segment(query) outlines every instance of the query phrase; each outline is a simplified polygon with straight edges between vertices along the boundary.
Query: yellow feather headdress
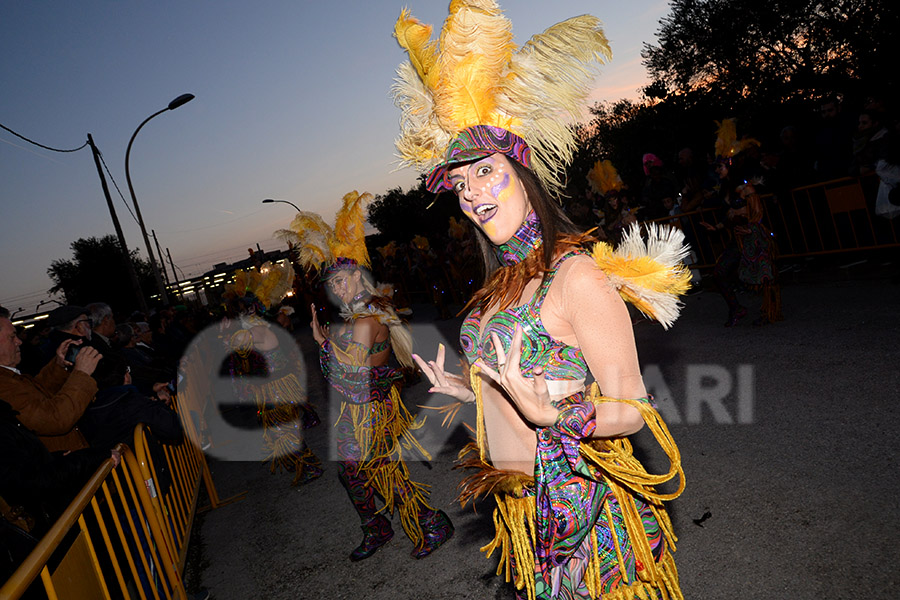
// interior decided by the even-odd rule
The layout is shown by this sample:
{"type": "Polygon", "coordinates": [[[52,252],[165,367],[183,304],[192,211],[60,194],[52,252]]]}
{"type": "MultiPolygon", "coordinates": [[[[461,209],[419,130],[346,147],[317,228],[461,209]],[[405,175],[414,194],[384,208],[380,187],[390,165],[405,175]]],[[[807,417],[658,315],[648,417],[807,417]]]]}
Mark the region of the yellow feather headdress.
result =
{"type": "Polygon", "coordinates": [[[365,242],[365,210],[367,205],[374,197],[368,193],[359,194],[356,190],[344,195],[341,209],[337,212],[334,228],[329,225],[316,213],[300,211],[291,222],[289,228],[276,231],[275,236],[292,244],[297,251],[300,264],[308,270],[320,270],[325,272],[334,267],[342,267],[349,268],[355,265],[367,268],[371,265],[365,242]]]}
{"type": "Polygon", "coordinates": [[[736,119],[732,118],[728,118],[721,121],[715,121],[717,128],[717,138],[715,144],[715,151],[718,158],[730,159],[748,147],[754,145],[760,146],[759,141],[753,138],[744,138],[738,139],[736,128],[736,119]]]}
{"type": "Polygon", "coordinates": [[[396,143],[401,167],[412,166],[422,171],[431,171],[443,164],[448,146],[461,131],[474,126],[499,127],[520,137],[531,150],[530,165],[551,193],[557,193],[562,187],[559,180],[563,167],[570,162],[575,148],[574,132],[567,121],[579,119],[598,66],[611,58],[610,47],[597,18],[586,14],[563,21],[534,36],[519,49],[513,44],[511,24],[494,0],[453,0],[438,40],[431,40],[432,27],[413,18],[408,9],[403,9],[394,29],[394,36],[409,55],[409,61],[400,64],[392,91],[397,105],[401,110],[401,131],[396,143]]]}
{"type": "Polygon", "coordinates": [[[274,263],[268,261],[259,267],[259,269],[241,270],[236,271],[234,282],[225,286],[225,295],[233,297],[241,297],[251,294],[257,298],[266,309],[270,309],[281,301],[293,287],[294,275],[293,266],[289,263],[274,263]]]}
{"type": "Polygon", "coordinates": [[[601,161],[597,161],[592,168],[587,174],[586,178],[592,190],[596,193],[605,195],[612,191],[617,191],[623,188],[624,184],[615,167],[608,159],[601,161]]]}

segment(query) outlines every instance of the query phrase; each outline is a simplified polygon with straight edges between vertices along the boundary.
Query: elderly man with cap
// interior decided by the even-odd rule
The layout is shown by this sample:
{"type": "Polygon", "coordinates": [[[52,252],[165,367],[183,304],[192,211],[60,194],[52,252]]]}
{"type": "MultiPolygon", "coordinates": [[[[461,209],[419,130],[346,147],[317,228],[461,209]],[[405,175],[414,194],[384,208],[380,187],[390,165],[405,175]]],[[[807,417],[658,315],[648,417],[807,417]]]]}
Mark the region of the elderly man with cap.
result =
{"type": "MultiPolygon", "coordinates": [[[[60,344],[66,340],[78,340],[89,346],[92,336],[92,325],[90,311],[85,307],[74,305],[65,305],[57,308],[50,312],[44,326],[51,328],[50,332],[41,347],[42,361],[42,366],[53,359],[60,344]]],[[[102,349],[97,351],[102,353],[102,349]]]]}
{"type": "Polygon", "coordinates": [[[21,343],[9,318],[0,317],[0,396],[18,413],[18,419],[24,426],[33,431],[50,451],[75,450],[89,446],[75,425],[96,394],[97,384],[91,376],[101,357],[96,349],[83,345],[83,340],[67,339],[59,344],[53,357],[35,377],[21,374],[17,367],[21,359],[20,347],[21,343]],[[82,346],[73,363],[65,359],[68,349],[73,345],[82,346]]]}

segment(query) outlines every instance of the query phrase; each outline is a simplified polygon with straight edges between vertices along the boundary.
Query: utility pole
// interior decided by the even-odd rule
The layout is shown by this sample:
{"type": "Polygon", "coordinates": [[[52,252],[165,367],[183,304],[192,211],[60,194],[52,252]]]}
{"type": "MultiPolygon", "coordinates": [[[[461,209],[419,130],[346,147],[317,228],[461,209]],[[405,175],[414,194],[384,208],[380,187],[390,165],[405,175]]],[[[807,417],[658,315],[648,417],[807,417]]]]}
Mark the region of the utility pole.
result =
{"type": "Polygon", "coordinates": [[[149,316],[149,310],[136,273],[132,262],[130,253],[123,234],[111,197],[107,182],[101,165],[100,154],[94,142],[89,132],[86,137],[91,148],[94,160],[101,182],[102,187],[117,236],[120,247],[124,255],[126,266],[132,286],[137,298],[139,308],[145,315],[149,316]]]}
{"type": "MultiPolygon", "coordinates": [[[[175,285],[183,301],[184,297],[181,293],[181,288],[175,268],[175,266],[170,253],[168,246],[166,251],[173,274],[175,285]]],[[[161,252],[160,254],[161,258],[162,256],[161,252]]]]}
{"type": "MultiPolygon", "coordinates": [[[[159,256],[162,264],[163,269],[163,273],[167,286],[171,283],[169,279],[168,274],[158,240],[156,235],[155,230],[151,229],[151,233],[153,237],[156,246],[157,252],[157,256],[159,256]]],[[[174,268],[173,271],[174,274],[174,268]]]]}

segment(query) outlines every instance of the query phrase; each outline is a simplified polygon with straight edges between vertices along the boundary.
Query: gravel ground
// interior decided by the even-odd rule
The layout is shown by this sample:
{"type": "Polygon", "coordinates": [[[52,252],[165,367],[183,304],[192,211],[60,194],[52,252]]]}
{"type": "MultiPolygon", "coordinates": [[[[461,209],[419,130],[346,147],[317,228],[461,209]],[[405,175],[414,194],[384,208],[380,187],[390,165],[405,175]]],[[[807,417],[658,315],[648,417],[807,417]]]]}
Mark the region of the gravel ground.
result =
{"type": "MultiPolygon", "coordinates": [[[[835,270],[824,276],[794,276],[784,287],[784,321],[761,328],[751,327],[752,315],[730,330],[722,327],[727,312],[720,295],[706,291],[687,297],[682,317],[669,332],[650,322],[637,322],[635,331],[645,378],[680,448],[687,482],[686,492],[669,505],[678,537],[676,558],[686,599],[777,598],[805,599],[896,598],[900,595],[898,534],[900,472],[892,462],[899,453],[897,344],[900,332],[898,289],[887,277],[853,278],[852,272],[835,270]]],[[[291,488],[288,473],[271,474],[259,461],[259,431],[233,407],[213,405],[210,416],[215,444],[209,462],[220,498],[247,491],[245,499],[199,515],[192,538],[190,584],[207,586],[215,600],[262,599],[512,599],[512,588],[495,575],[496,556],[487,559],[478,551],[493,535],[491,500],[464,509],[454,502],[461,473],[453,470],[453,459],[469,434],[460,424],[443,430],[438,415],[430,416],[420,438],[433,455],[431,462],[409,461],[413,478],[431,486],[431,504],[448,512],[456,527],[456,536],[431,556],[419,561],[408,556],[413,547],[394,518],[396,537],[369,559],[353,564],[346,556],[362,537],[357,518],[329,460],[331,424],[336,418],[311,355],[312,342],[303,330],[297,337],[308,358],[307,386],[324,419],[308,433],[308,443],[325,462],[325,475],[309,484],[291,488]]],[[[440,339],[453,349],[459,320],[433,321],[434,309],[421,305],[411,319],[417,351],[429,357],[440,339]]],[[[666,469],[651,438],[642,431],[633,440],[652,470],[666,469]]],[[[403,394],[409,408],[430,403],[426,383],[418,382],[403,394]]],[[[754,310],[759,300],[745,293],[741,298],[754,310]]],[[[472,421],[474,412],[462,412],[461,419],[472,421]]]]}

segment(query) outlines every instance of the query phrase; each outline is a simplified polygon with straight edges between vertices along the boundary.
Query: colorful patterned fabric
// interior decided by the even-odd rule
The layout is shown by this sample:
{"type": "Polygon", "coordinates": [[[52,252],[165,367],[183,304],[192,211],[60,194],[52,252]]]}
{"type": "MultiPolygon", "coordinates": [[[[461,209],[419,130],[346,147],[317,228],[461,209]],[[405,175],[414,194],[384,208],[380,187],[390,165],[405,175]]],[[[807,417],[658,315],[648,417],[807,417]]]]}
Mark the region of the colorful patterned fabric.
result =
{"type": "Polygon", "coordinates": [[[515,160],[526,167],[531,167],[531,149],[522,138],[502,128],[484,125],[476,125],[460,131],[447,148],[445,162],[432,170],[427,177],[426,189],[436,193],[440,191],[453,189],[447,178],[448,169],[456,165],[472,161],[497,153],[503,154],[515,160]]]}
{"type": "Polygon", "coordinates": [[[535,366],[542,366],[547,380],[584,379],[589,369],[580,349],[555,340],[546,332],[540,317],[540,309],[562,261],[583,252],[575,251],[563,256],[527,303],[498,312],[489,319],[481,335],[481,310],[478,306],[470,312],[464,320],[460,332],[460,343],[463,352],[470,365],[480,358],[490,367],[497,368],[496,350],[491,340],[491,333],[496,333],[505,347],[509,347],[517,325],[523,329],[522,350],[519,369],[527,376],[535,366]]]}
{"type": "Polygon", "coordinates": [[[418,420],[406,409],[399,392],[399,383],[404,377],[399,370],[386,365],[374,367],[342,361],[352,357],[368,356],[370,352],[356,352],[352,340],[352,331],[348,328],[344,335],[324,342],[320,348],[320,364],[328,384],[340,393],[343,400],[336,427],[339,477],[364,526],[381,514],[389,515],[398,512],[403,529],[417,547],[423,543],[428,532],[422,525],[433,510],[428,504],[426,486],[411,480],[403,455],[404,450],[415,450],[427,459],[431,458],[412,434],[424,424],[424,419],[418,420]],[[376,509],[375,494],[384,500],[384,508],[376,509]]]}
{"type": "Polygon", "coordinates": [[[334,261],[326,267],[320,269],[320,277],[321,281],[326,281],[333,277],[338,272],[342,270],[351,270],[351,271],[359,269],[359,263],[354,259],[343,257],[337,257],[334,261]]]}
{"type": "Polygon", "coordinates": [[[532,252],[541,247],[542,243],[542,230],[540,221],[535,212],[531,211],[520,228],[509,241],[499,246],[497,252],[498,257],[503,264],[512,265],[522,261],[532,252]]]}
{"type": "Polygon", "coordinates": [[[775,278],[774,263],[775,247],[774,240],[768,230],[759,223],[749,223],[746,227],[749,233],[737,235],[741,253],[741,257],[738,269],[738,276],[741,281],[747,284],[756,286],[773,282],[775,278]]]}

